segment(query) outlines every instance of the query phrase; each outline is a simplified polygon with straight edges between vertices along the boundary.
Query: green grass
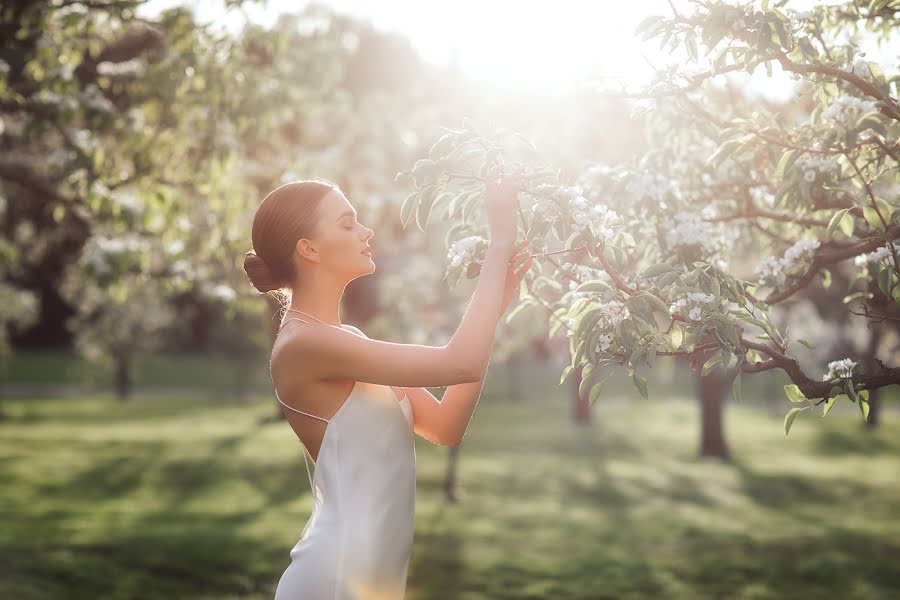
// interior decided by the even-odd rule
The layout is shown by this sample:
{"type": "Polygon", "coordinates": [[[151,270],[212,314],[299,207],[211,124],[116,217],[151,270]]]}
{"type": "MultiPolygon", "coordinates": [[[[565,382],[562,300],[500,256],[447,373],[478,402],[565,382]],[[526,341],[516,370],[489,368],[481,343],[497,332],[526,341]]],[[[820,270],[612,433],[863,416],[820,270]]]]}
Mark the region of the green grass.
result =
{"type": "MultiPolygon", "coordinates": [[[[539,386],[528,380],[529,399],[506,402],[496,381],[486,390],[461,448],[459,477],[463,498],[459,504],[444,504],[441,489],[446,450],[417,438],[417,490],[416,533],[409,578],[408,599],[719,598],[893,598],[900,587],[900,518],[900,429],[895,412],[885,412],[883,426],[871,433],[862,428],[858,412],[834,410],[826,419],[805,410],[786,439],[781,425],[788,403],[783,400],[774,414],[748,404],[728,406],[724,419],[733,462],[697,458],[698,420],[695,400],[643,401],[620,378],[600,400],[591,426],[572,426],[566,398],[547,376],[539,386]]],[[[277,409],[270,396],[250,405],[218,403],[205,398],[142,397],[124,405],[104,395],[59,398],[2,399],[6,418],[0,427],[0,597],[21,600],[63,598],[270,598],[312,506],[301,451],[286,423],[270,419],[277,409]]]]}

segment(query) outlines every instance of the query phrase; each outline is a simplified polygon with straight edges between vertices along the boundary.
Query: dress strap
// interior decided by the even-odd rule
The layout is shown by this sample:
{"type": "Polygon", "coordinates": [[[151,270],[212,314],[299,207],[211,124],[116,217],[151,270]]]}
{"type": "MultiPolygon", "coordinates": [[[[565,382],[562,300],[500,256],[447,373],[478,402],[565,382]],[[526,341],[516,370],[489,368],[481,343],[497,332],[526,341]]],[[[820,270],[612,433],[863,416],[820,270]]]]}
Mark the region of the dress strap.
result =
{"type": "Polygon", "coordinates": [[[322,421],[329,424],[329,420],[322,417],[309,413],[303,411],[292,407],[283,402],[278,395],[277,390],[275,390],[276,398],[283,406],[289,409],[298,413],[303,414],[322,421]]]}
{"type": "MultiPolygon", "coordinates": [[[[313,485],[313,480],[309,465],[309,460],[307,456],[309,452],[305,445],[298,439],[303,450],[304,460],[309,480],[311,492],[314,496],[315,492],[313,485]]],[[[278,395],[277,390],[275,390],[276,399],[283,406],[293,411],[322,421],[328,424],[329,420],[300,410],[290,406],[283,402],[278,395]]],[[[298,317],[294,317],[288,319],[280,324],[279,331],[290,321],[299,321],[307,323],[311,323],[310,322],[298,317]]]]}

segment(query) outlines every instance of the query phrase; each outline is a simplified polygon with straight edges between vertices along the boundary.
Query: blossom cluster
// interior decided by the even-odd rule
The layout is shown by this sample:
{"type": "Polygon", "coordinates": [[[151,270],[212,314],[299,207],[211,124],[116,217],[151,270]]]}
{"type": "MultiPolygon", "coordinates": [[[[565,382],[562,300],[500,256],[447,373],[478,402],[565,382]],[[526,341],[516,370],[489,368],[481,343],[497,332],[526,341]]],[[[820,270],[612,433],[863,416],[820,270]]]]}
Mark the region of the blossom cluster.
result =
{"type": "Polygon", "coordinates": [[[661,208],[665,209],[668,206],[661,200],[666,196],[677,193],[677,183],[660,173],[646,171],[637,176],[628,186],[628,190],[637,201],[646,198],[659,202],[661,208]]]}
{"type": "Polygon", "coordinates": [[[817,172],[826,175],[835,171],[839,171],[839,166],[834,160],[824,157],[806,155],[802,155],[796,159],[795,165],[804,172],[804,180],[811,183],[817,178],[817,172]]]}
{"type": "Polygon", "coordinates": [[[761,279],[765,279],[769,278],[773,279],[777,278],[780,274],[789,270],[796,265],[810,258],[820,244],[819,240],[807,239],[801,239],[796,242],[789,248],[785,252],[783,257],[779,259],[769,256],[762,260],[756,267],[755,272],[761,279]]]}
{"type": "Polygon", "coordinates": [[[80,259],[82,263],[90,266],[92,270],[101,275],[111,274],[113,267],[112,262],[116,257],[127,253],[144,251],[147,247],[146,240],[133,234],[129,234],[112,238],[100,235],[91,238],[82,251],[80,259]]]}
{"type": "Polygon", "coordinates": [[[830,381],[836,379],[847,379],[852,378],[854,368],[856,367],[857,363],[849,358],[848,358],[828,363],[828,371],[823,377],[823,381],[830,381]]]}
{"type": "MultiPolygon", "coordinates": [[[[602,302],[592,306],[592,308],[601,309],[601,315],[597,322],[597,327],[607,331],[598,336],[594,351],[599,352],[608,350],[612,344],[613,340],[613,335],[612,330],[624,319],[631,315],[625,304],[614,299],[607,302],[602,302]]],[[[574,317],[567,320],[567,336],[571,337],[574,333],[575,321],[574,317]]]]}
{"type": "MultiPolygon", "coordinates": [[[[583,231],[591,231],[597,238],[605,238],[610,236],[614,233],[612,227],[621,224],[621,219],[617,213],[604,204],[596,203],[592,204],[584,195],[584,189],[579,185],[560,188],[555,192],[555,197],[560,206],[567,210],[573,221],[576,229],[583,231]]],[[[536,218],[547,218],[552,210],[553,199],[542,199],[533,206],[533,213],[536,218]]]]}
{"type": "Polygon", "coordinates": [[[229,303],[236,299],[236,292],[232,287],[225,284],[219,284],[210,286],[208,284],[204,286],[204,290],[209,297],[225,303],[229,303]]]}
{"type": "Polygon", "coordinates": [[[572,200],[570,212],[576,228],[582,231],[589,230],[600,239],[613,235],[611,227],[621,223],[619,216],[615,211],[602,204],[596,204],[590,207],[587,201],[582,195],[572,200]]]}
{"type": "Polygon", "coordinates": [[[878,262],[891,257],[892,255],[892,249],[896,252],[900,252],[900,246],[891,242],[890,247],[886,246],[881,246],[871,253],[859,255],[855,257],[854,262],[855,266],[864,266],[869,263],[878,262]]]}
{"type": "Polygon", "coordinates": [[[480,246],[487,244],[487,240],[483,236],[473,235],[455,241],[450,246],[447,257],[450,261],[451,266],[456,267],[462,265],[466,266],[475,259],[480,246]]]}
{"type": "Polygon", "coordinates": [[[672,316],[677,313],[683,313],[690,302],[695,304],[689,309],[687,314],[688,318],[695,321],[700,321],[704,304],[711,304],[716,302],[716,296],[700,292],[689,292],[685,298],[681,298],[674,302],[669,308],[669,312],[672,316]]]}
{"type": "Polygon", "coordinates": [[[671,247],[699,245],[712,254],[729,246],[732,240],[723,235],[723,227],[721,223],[713,223],[702,220],[702,217],[714,216],[705,210],[702,216],[688,211],[682,211],[673,215],[674,225],[666,231],[666,242],[671,247]]]}
{"type": "Polygon", "coordinates": [[[115,112],[115,107],[113,104],[96,84],[90,82],[84,89],[82,96],[85,105],[95,110],[103,112],[115,112]]]}
{"type": "Polygon", "coordinates": [[[877,106],[876,101],[865,100],[852,96],[845,95],[837,98],[821,113],[822,119],[843,125],[849,125],[862,115],[875,110],[877,106]]]}
{"type": "Polygon", "coordinates": [[[139,76],[144,74],[146,70],[145,64],[139,58],[135,58],[130,60],[121,62],[105,61],[98,63],[97,70],[101,75],[112,76],[139,76]]]}

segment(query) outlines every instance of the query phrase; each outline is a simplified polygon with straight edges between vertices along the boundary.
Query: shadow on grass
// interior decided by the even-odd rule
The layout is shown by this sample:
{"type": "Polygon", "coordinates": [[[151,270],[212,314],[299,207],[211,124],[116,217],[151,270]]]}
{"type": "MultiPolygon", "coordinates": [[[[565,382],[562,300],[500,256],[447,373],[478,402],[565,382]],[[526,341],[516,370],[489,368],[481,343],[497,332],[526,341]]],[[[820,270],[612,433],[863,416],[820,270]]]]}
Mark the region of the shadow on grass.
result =
{"type": "Polygon", "coordinates": [[[0,569],[3,573],[2,588],[7,597],[22,600],[57,598],[77,599],[112,598],[166,598],[218,598],[258,593],[272,597],[279,570],[288,564],[285,549],[262,545],[259,540],[236,533],[239,527],[259,517],[254,512],[217,517],[204,515],[202,519],[180,518],[169,513],[160,513],[127,532],[111,531],[106,542],[87,544],[18,544],[0,548],[0,569]]]}
{"type": "Polygon", "coordinates": [[[900,542],[866,536],[838,527],[828,527],[827,536],[794,536],[773,540],[756,540],[749,536],[720,532],[677,541],[677,552],[692,558],[688,560],[673,561],[670,567],[672,574],[683,584],[704,592],[705,597],[733,597],[743,588],[752,589],[756,597],[809,599],[826,598],[890,598],[892,590],[900,589],[900,572],[894,566],[900,542]]]}
{"type": "Polygon", "coordinates": [[[888,440],[880,436],[875,431],[855,432],[857,433],[834,429],[826,429],[821,431],[814,442],[813,449],[816,453],[829,456],[840,455],[845,455],[853,453],[870,455],[890,452],[894,454],[900,454],[900,440],[888,440]]]}
{"type": "Polygon", "coordinates": [[[795,474],[762,472],[752,469],[746,461],[734,457],[730,463],[740,475],[743,489],[746,496],[761,506],[772,509],[789,510],[794,507],[820,505],[825,509],[852,504],[853,500],[864,496],[872,491],[872,487],[854,480],[842,479],[819,478],[811,474],[803,476],[795,474]]]}

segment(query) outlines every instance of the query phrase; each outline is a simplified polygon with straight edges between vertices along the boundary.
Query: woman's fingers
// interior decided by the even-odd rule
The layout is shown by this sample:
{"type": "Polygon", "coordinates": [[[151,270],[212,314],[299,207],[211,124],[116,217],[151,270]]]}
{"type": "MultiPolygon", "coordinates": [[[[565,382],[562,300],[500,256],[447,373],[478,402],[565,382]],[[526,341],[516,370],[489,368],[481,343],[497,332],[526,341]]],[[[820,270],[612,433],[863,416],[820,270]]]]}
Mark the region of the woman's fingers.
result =
{"type": "Polygon", "coordinates": [[[515,271],[516,277],[521,277],[531,266],[533,262],[533,257],[531,257],[526,261],[525,261],[519,269],[515,271]]]}
{"type": "Polygon", "coordinates": [[[521,257],[526,256],[530,256],[530,251],[521,251],[513,255],[509,261],[510,264],[515,264],[521,257]]]}

